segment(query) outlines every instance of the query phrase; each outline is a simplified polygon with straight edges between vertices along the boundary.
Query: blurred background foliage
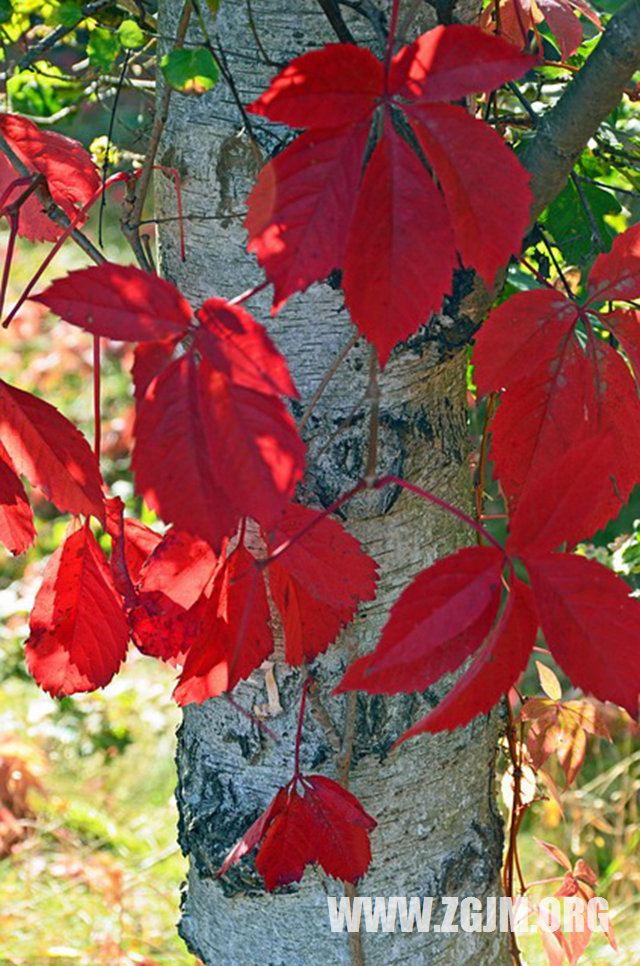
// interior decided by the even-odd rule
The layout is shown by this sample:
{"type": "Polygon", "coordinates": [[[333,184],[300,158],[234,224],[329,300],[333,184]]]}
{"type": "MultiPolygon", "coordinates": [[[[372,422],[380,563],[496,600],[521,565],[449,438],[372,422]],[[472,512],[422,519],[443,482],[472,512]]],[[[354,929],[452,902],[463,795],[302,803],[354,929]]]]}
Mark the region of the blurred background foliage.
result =
{"type": "MultiPolygon", "coordinates": [[[[25,671],[22,655],[28,616],[46,559],[58,544],[68,521],[34,493],[39,538],[25,556],[16,559],[0,550],[0,966],[196,966],[175,931],[185,863],[176,844],[174,737],[180,714],[170,698],[174,671],[132,652],[122,673],[102,692],[56,701],[38,691],[25,671]]],[[[153,113],[157,4],[148,1],[0,0],[0,87],[5,109],[27,114],[40,124],[83,141],[100,165],[130,170],[141,165],[153,113]]],[[[551,785],[537,782],[520,838],[521,860],[528,882],[560,875],[535,839],[554,842],[575,861],[581,856],[598,872],[601,893],[609,900],[620,945],[616,954],[598,937],[579,962],[594,965],[638,966],[640,955],[640,738],[629,717],[610,707],[601,710],[612,740],[589,738],[584,766],[568,791],[559,765],[552,757],[546,767],[551,785]]],[[[575,176],[543,216],[525,257],[553,284],[580,291],[594,258],[640,213],[640,119],[637,100],[626,98],[602,127],[580,159],[575,176]]],[[[0,341],[1,377],[52,401],[91,438],[91,338],[49,316],[41,305],[27,302],[0,341]]],[[[109,342],[103,354],[104,476],[131,514],[154,526],[154,516],[134,497],[128,460],[132,423],[129,345],[109,342]]],[[[559,97],[572,70],[580,66],[598,38],[594,26],[583,19],[585,41],[567,65],[550,66],[502,97],[491,121],[520,149],[532,132],[528,110],[539,114],[559,97]]],[[[640,487],[617,519],[580,549],[621,573],[640,594],[640,487]]],[[[215,85],[219,68],[208,49],[187,43],[184,51],[169,52],[160,66],[179,96],[197,96],[215,85]]],[[[111,192],[104,222],[104,252],[115,261],[133,261],[118,228],[120,188],[111,192]]],[[[7,300],[15,300],[42,257],[43,248],[20,242],[7,300]]],[[[500,493],[488,473],[484,504],[496,536],[505,536],[500,493]]],[[[41,283],[87,262],[68,242],[41,283]]],[[[479,446],[485,419],[485,404],[475,402],[472,366],[469,370],[470,429],[479,446]]],[[[512,264],[502,298],[537,284],[525,267],[512,264]]],[[[538,939],[521,942],[530,966],[544,963],[538,939]]],[[[560,59],[554,37],[543,23],[540,28],[548,59],[560,59]]],[[[526,695],[542,694],[533,665],[521,687],[526,695]]],[[[594,3],[604,20],[620,6],[619,0],[594,3]]],[[[556,668],[566,699],[579,698],[556,668]]],[[[93,214],[85,231],[97,239],[98,215],[93,214]]],[[[5,251],[7,235],[4,225],[0,234],[0,255],[5,251]]],[[[218,0],[203,0],[214,15],[218,0]]]]}

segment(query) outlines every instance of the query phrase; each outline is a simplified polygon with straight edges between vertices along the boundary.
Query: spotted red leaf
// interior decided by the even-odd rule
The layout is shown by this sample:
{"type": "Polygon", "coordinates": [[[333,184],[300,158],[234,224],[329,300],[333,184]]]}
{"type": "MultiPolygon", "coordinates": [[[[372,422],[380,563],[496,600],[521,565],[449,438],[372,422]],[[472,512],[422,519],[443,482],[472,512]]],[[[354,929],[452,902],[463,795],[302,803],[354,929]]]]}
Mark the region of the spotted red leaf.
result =
{"type": "Polygon", "coordinates": [[[610,252],[601,254],[595,261],[589,276],[588,285],[589,302],[602,302],[610,300],[630,301],[640,296],[640,222],[615,237],[610,252]]]}
{"type": "Polygon", "coordinates": [[[33,514],[23,485],[15,469],[8,454],[0,442],[0,540],[12,554],[22,554],[33,542],[36,535],[33,520],[33,514]]]}
{"type": "Polygon", "coordinates": [[[368,135],[368,126],[363,123],[348,131],[344,129],[304,133],[264,167],[248,200],[248,212],[245,222],[249,237],[248,250],[255,253],[268,278],[274,285],[274,312],[295,292],[304,290],[315,281],[325,278],[343,262],[347,236],[355,205],[368,135]]]}
{"type": "Polygon", "coordinates": [[[442,104],[413,104],[406,107],[419,142],[443,192],[454,233],[456,246],[465,265],[474,268],[491,289],[497,270],[519,251],[521,241],[529,223],[529,208],[524,199],[534,200],[528,188],[529,175],[512,152],[494,130],[459,107],[442,104]],[[504,211],[495,201],[500,195],[505,199],[517,198],[520,202],[505,220],[504,211]]]}
{"type": "Polygon", "coordinates": [[[164,593],[157,591],[143,592],[137,593],[137,603],[128,614],[133,643],[143,654],[166,662],[173,666],[183,665],[190,646],[200,632],[208,600],[203,594],[194,605],[187,609],[176,603],[164,593]]]}
{"type": "Polygon", "coordinates": [[[491,312],[476,337],[473,357],[475,382],[480,396],[497,391],[531,374],[532,369],[549,365],[557,356],[562,344],[578,320],[578,307],[555,289],[542,288],[516,293],[491,312]]]}
{"type": "Polygon", "coordinates": [[[12,386],[0,379],[0,439],[18,473],[24,476],[32,486],[39,487],[61,512],[77,514],[92,514],[102,520],[104,515],[102,483],[96,459],[84,437],[61,413],[48,403],[29,393],[12,386]]]}
{"type": "Polygon", "coordinates": [[[396,693],[400,691],[423,690],[440,678],[442,674],[453,671],[478,649],[489,632],[497,613],[501,595],[501,574],[505,561],[503,553],[492,547],[470,547],[442,559],[420,573],[403,592],[392,608],[378,645],[373,652],[360,658],[348,668],[337,690],[362,690],[372,693],[396,693]]]}
{"type": "Polygon", "coordinates": [[[239,306],[231,305],[220,298],[211,298],[204,302],[196,314],[201,326],[196,335],[196,347],[206,356],[212,367],[222,373],[237,385],[270,395],[282,395],[297,398],[298,394],[284,358],[271,340],[265,328],[254,320],[251,315],[239,306]]]}
{"type": "Polygon", "coordinates": [[[292,503],[282,516],[277,526],[267,539],[270,554],[309,526],[309,531],[293,542],[268,568],[269,587],[275,604],[280,614],[284,631],[286,661],[296,666],[305,659],[311,660],[324,650],[338,635],[342,627],[353,619],[360,602],[374,599],[377,575],[377,563],[363,551],[359,543],[336,520],[327,518],[319,519],[318,511],[292,503]]]}
{"type": "Polygon", "coordinates": [[[479,714],[488,712],[517,680],[525,668],[536,639],[538,621],[530,589],[514,576],[503,612],[486,641],[468,668],[437,707],[403,734],[399,742],[426,731],[433,732],[452,729],[465,725],[479,714]]]}
{"type": "Polygon", "coordinates": [[[220,559],[206,541],[172,528],[155,545],[138,572],[139,589],[144,592],[160,592],[185,609],[189,609],[211,584],[221,564],[220,559]]]}
{"type": "Polygon", "coordinates": [[[0,119],[0,132],[14,152],[29,169],[44,174],[52,198],[71,219],[90,201],[100,186],[100,175],[90,156],[80,143],[53,131],[40,129],[34,122],[25,117],[12,114],[1,114],[0,119]]]}
{"type": "Polygon", "coordinates": [[[106,685],[118,670],[125,657],[129,633],[120,598],[114,584],[107,561],[88,525],[84,525],[67,536],[47,562],[42,585],[37,595],[30,618],[30,635],[26,645],[27,667],[39,685],[54,696],[60,697],[78,692],[90,691],[106,685]]]}
{"type": "Polygon", "coordinates": [[[182,705],[192,702],[199,703],[233,689],[240,679],[247,678],[273,651],[273,638],[270,623],[269,608],[263,574],[255,568],[255,560],[243,544],[239,544],[219,570],[209,603],[204,612],[201,628],[189,648],[181,676],[174,691],[174,699],[182,705]]]}
{"type": "Polygon", "coordinates": [[[132,460],[138,488],[152,508],[179,529],[202,537],[218,552],[224,538],[232,534],[242,516],[252,516],[268,527],[273,524],[288,501],[303,470],[304,447],[293,422],[280,399],[235,384],[204,360],[198,364],[192,351],[171,363],[149,384],[137,410],[135,430],[136,442],[132,460]]]}
{"type": "Polygon", "coordinates": [[[640,601],[629,596],[629,588],[621,578],[596,561],[569,554],[555,554],[523,559],[529,575],[543,632],[554,658],[573,683],[604,701],[608,700],[625,708],[635,718],[638,714],[638,698],[640,694],[640,664],[637,651],[640,638],[640,601]]]}
{"type": "Polygon", "coordinates": [[[640,311],[631,309],[619,309],[601,316],[601,322],[618,340],[633,370],[636,382],[640,384],[640,311]]]}
{"type": "Polygon", "coordinates": [[[268,90],[250,105],[248,110],[276,122],[282,122],[294,128],[333,128],[359,122],[372,113],[384,90],[384,74],[382,65],[369,50],[349,44],[329,44],[318,50],[309,52],[295,59],[272,80],[268,90]]]}
{"type": "Polygon", "coordinates": [[[93,334],[121,341],[147,341],[156,342],[182,336],[191,322],[193,312],[188,303],[173,284],[153,274],[145,272],[134,266],[122,266],[107,261],[101,264],[71,272],[65,277],[54,281],[43,293],[33,296],[33,300],[45,305],[66,321],[78,326],[93,334]]]}
{"type": "Polygon", "coordinates": [[[331,877],[354,883],[366,872],[371,860],[369,834],[376,826],[375,820],[368,815],[354,796],[332,780],[320,775],[300,776],[280,790],[266,811],[228,854],[218,873],[222,875],[236,862],[262,841],[256,857],[256,868],[264,878],[267,891],[300,880],[307,865],[317,862],[331,877]]]}

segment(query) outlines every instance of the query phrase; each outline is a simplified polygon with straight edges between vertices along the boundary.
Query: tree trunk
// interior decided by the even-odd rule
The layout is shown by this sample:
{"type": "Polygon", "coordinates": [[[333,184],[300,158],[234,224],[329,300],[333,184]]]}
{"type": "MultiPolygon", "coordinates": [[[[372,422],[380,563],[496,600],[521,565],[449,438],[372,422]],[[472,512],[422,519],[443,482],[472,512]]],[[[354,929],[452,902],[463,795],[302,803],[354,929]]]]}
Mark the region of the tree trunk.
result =
{"type": "MultiPolygon", "coordinates": [[[[354,939],[330,931],[326,895],[342,895],[342,885],[309,868],[300,884],[267,894],[249,859],[244,859],[221,881],[215,877],[222,858],[292,774],[294,737],[302,676],[276,660],[274,692],[271,670],[260,669],[234,695],[246,708],[272,714],[267,723],[280,739],[278,745],[222,699],[186,707],[178,747],[180,842],[191,863],[180,931],[191,950],[209,966],[324,966],[362,962],[354,939]]],[[[435,737],[425,735],[390,753],[392,742],[444,692],[440,687],[388,700],[359,694],[349,787],[376,821],[371,869],[355,890],[361,896],[434,896],[434,923],[442,920],[438,897],[498,895],[503,831],[494,800],[494,768],[500,716],[480,717],[463,730],[435,737]]],[[[243,207],[260,165],[229,86],[221,80],[214,91],[198,99],[174,93],[159,160],[182,175],[187,237],[187,262],[180,262],[176,221],[162,223],[159,237],[162,273],[177,282],[194,305],[213,294],[232,297],[262,280],[260,270],[244,250],[243,207]]],[[[460,273],[444,312],[393,355],[381,378],[379,472],[395,472],[464,508],[470,505],[469,441],[466,420],[465,345],[478,318],[463,299],[471,287],[468,274],[460,273]]],[[[379,592],[337,644],[314,664],[322,698],[307,715],[302,746],[302,770],[336,776],[349,698],[327,696],[354,654],[372,649],[392,603],[414,575],[438,557],[470,542],[473,536],[445,514],[406,493],[393,490],[360,496],[344,509],[344,522],[380,564],[379,592]]],[[[278,67],[266,63],[257,42],[277,66],[305,51],[336,38],[317,0],[253,0],[253,28],[245,0],[223,0],[213,32],[243,104],[255,99],[278,67]]],[[[308,470],[300,500],[325,507],[360,478],[367,460],[368,412],[364,400],[369,368],[369,347],[361,339],[343,362],[307,424],[308,470]]],[[[329,366],[354,334],[339,291],[324,283],[294,298],[268,327],[288,361],[302,398],[293,415],[300,416],[329,366]]],[[[491,933],[398,933],[361,936],[365,964],[422,963],[463,966],[500,966],[509,962],[506,935],[491,933]]],[[[251,120],[253,133],[265,160],[290,133],[251,120]]],[[[182,0],[166,0],[161,6],[161,34],[170,49],[182,0]]],[[[346,19],[353,34],[382,53],[372,25],[354,14],[346,19]]],[[[166,185],[157,185],[159,217],[175,218],[175,202],[166,185]]],[[[247,306],[264,323],[269,319],[269,293],[262,293],[247,306]]],[[[470,20],[475,9],[456,10],[457,18],[470,20]]],[[[412,34],[426,25],[412,23],[412,34]]]]}

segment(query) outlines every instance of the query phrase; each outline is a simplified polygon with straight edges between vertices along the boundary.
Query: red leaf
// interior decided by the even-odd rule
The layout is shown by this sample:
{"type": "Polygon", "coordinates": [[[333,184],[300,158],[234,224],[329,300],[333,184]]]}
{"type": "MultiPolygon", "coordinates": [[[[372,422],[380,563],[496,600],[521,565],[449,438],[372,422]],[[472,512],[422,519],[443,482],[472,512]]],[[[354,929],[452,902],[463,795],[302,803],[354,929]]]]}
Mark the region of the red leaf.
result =
{"type": "Polygon", "coordinates": [[[471,547],[438,561],[417,576],[394,604],[376,649],[350,666],[336,690],[362,690],[372,693],[390,693],[423,690],[446,673],[454,670],[479,647],[491,628],[499,606],[501,594],[501,574],[505,561],[504,554],[492,547],[471,547]]]}
{"type": "Polygon", "coordinates": [[[110,569],[117,590],[124,599],[127,609],[136,605],[137,599],[134,586],[138,579],[142,566],[149,555],[162,539],[160,535],[135,519],[124,518],[124,505],[120,497],[105,500],[107,531],[112,540],[110,560],[110,569]]]}
{"type": "Polygon", "coordinates": [[[537,60],[472,27],[436,28],[402,51],[394,61],[391,87],[385,94],[382,67],[368,52],[342,44],[302,56],[273,81],[270,90],[254,105],[260,114],[294,125],[312,127],[265,167],[248,201],[249,250],[255,251],[274,289],[274,311],[292,294],[342,267],[345,302],[357,327],[376,346],[383,366],[392,348],[440,309],[457,262],[450,215],[426,165],[393,127],[390,107],[419,115],[431,128],[428,147],[445,190],[464,258],[489,278],[518,246],[519,236],[527,225],[530,195],[524,170],[493,133],[453,107],[423,114],[414,101],[458,97],[522,73],[537,60]],[[373,151],[359,184],[372,111],[384,103],[384,132],[373,151]],[[512,216],[507,223],[488,183],[508,193],[512,216]],[[344,111],[335,93],[341,75],[348,75],[344,111]],[[466,144],[470,131],[478,143],[466,144]],[[461,170],[453,170],[452,155],[461,170]]]}
{"type": "Polygon", "coordinates": [[[640,384],[640,311],[631,309],[619,309],[613,312],[600,316],[600,321],[618,340],[633,370],[636,382],[640,384]]]}
{"type": "MultiPolygon", "coordinates": [[[[281,617],[284,631],[286,660],[293,665],[299,665],[304,659],[312,660],[336,638],[342,627],[353,619],[360,602],[374,599],[377,575],[377,563],[364,553],[359,543],[336,520],[325,517],[281,554],[268,568],[270,592],[281,617]]],[[[267,539],[269,554],[319,518],[318,511],[291,503],[281,518],[277,528],[267,539]]]]}
{"type": "Polygon", "coordinates": [[[560,342],[558,353],[549,364],[534,367],[532,374],[507,386],[492,424],[492,451],[497,476],[508,499],[512,513],[528,486],[533,486],[537,478],[552,472],[568,450],[599,429],[596,425],[591,425],[585,420],[586,402],[593,393],[583,355],[576,338],[568,333],[560,342]]]}
{"type": "Polygon", "coordinates": [[[353,320],[360,330],[378,349],[381,367],[385,364],[393,347],[428,321],[431,313],[439,310],[445,293],[450,290],[452,273],[457,264],[452,230],[444,202],[429,173],[416,154],[388,122],[382,139],[378,142],[364,175],[348,237],[343,280],[345,302],[353,320]]]}
{"type": "Polygon", "coordinates": [[[550,28],[557,42],[563,60],[566,60],[575,53],[582,41],[582,26],[575,14],[568,0],[536,0],[537,4],[550,28]]]}
{"type": "Polygon", "coordinates": [[[349,44],[328,44],[320,50],[312,51],[292,60],[288,66],[272,80],[269,89],[249,106],[248,110],[276,122],[282,122],[294,128],[333,128],[359,122],[371,114],[384,91],[384,72],[381,64],[369,50],[349,44]]]}
{"type": "Polygon", "coordinates": [[[510,522],[510,535],[507,548],[512,555],[521,552],[538,553],[553,549],[565,542],[570,550],[582,539],[591,536],[596,529],[614,515],[620,504],[611,488],[610,479],[616,453],[613,434],[608,433],[593,436],[570,448],[550,472],[534,478],[524,491],[510,522]],[[615,499],[612,507],[605,499],[607,492],[615,499]]]}
{"type": "Polygon", "coordinates": [[[71,272],[66,277],[55,280],[49,288],[32,299],[48,307],[66,321],[79,326],[92,334],[120,341],[161,341],[168,338],[183,336],[190,323],[193,313],[188,303],[173,284],[133,266],[123,266],[108,262],[71,272]]]}
{"type": "Polygon", "coordinates": [[[239,544],[219,572],[211,598],[203,616],[200,632],[189,648],[182,673],[174,692],[174,699],[182,705],[192,702],[199,703],[233,689],[240,679],[247,678],[273,651],[273,638],[270,625],[269,609],[263,575],[256,569],[254,559],[243,544],[239,544]]]}
{"type": "Polygon", "coordinates": [[[118,670],[126,655],[128,629],[121,603],[110,573],[108,563],[87,524],[68,535],[48,561],[42,585],[37,595],[30,619],[31,634],[26,644],[27,667],[39,685],[54,696],[60,697],[105,686],[118,670]]]}
{"type": "Polygon", "coordinates": [[[542,288],[531,291],[516,293],[491,312],[477,335],[473,357],[475,381],[479,395],[487,395],[530,375],[532,371],[552,363],[565,339],[578,320],[578,308],[563,295],[552,289],[542,288]]]}
{"type": "Polygon", "coordinates": [[[612,300],[630,301],[640,296],[640,224],[637,224],[615,237],[610,251],[597,257],[589,276],[588,287],[588,304],[593,301],[602,302],[612,300]]]}
{"type": "Polygon", "coordinates": [[[33,514],[27,496],[21,481],[16,473],[8,454],[0,442],[0,540],[12,554],[21,554],[33,543],[36,533],[33,522],[33,514]]]}
{"type": "Polygon", "coordinates": [[[144,592],[161,592],[175,603],[186,609],[191,608],[212,582],[222,562],[207,542],[183,532],[171,528],[157,544],[139,571],[139,589],[144,592]]]}
{"type": "Polygon", "coordinates": [[[197,382],[197,371],[194,356],[190,353],[170,363],[149,385],[137,408],[135,430],[136,440],[132,458],[137,490],[142,493],[148,505],[167,521],[174,523],[178,529],[198,534],[218,550],[224,538],[235,530],[240,516],[234,502],[230,501],[221,485],[217,452],[209,450],[207,435],[208,418],[197,382]]]}
{"type": "Polygon", "coordinates": [[[425,731],[434,732],[453,729],[465,725],[479,714],[488,712],[509,689],[524,670],[536,639],[538,622],[531,592],[523,582],[514,577],[504,611],[479,654],[439,705],[402,735],[397,744],[425,731]]]}
{"type": "Polygon", "coordinates": [[[591,339],[587,346],[586,369],[593,388],[592,419],[599,433],[613,436],[613,454],[606,472],[602,477],[602,485],[599,504],[594,507],[588,519],[591,534],[620,511],[622,504],[628,499],[635,484],[640,482],[640,401],[635,383],[622,357],[601,339],[591,339]]]}
{"type": "Polygon", "coordinates": [[[326,278],[334,268],[341,266],[362,169],[364,152],[368,137],[368,125],[362,123],[351,130],[326,131],[303,134],[264,167],[248,200],[248,212],[245,223],[249,236],[248,250],[255,253],[268,278],[274,285],[274,311],[278,310],[292,293],[304,290],[313,282],[326,278]]]}
{"type": "Polygon", "coordinates": [[[256,869],[264,876],[266,888],[271,891],[277,887],[300,880],[307,865],[318,862],[327,874],[335,878],[354,883],[366,872],[372,857],[368,833],[375,828],[377,822],[365,812],[357,799],[334,781],[319,775],[299,776],[280,790],[266,811],[229,853],[217,875],[221,875],[262,840],[262,844],[256,856],[256,869]]]}
{"type": "Polygon", "coordinates": [[[33,121],[17,115],[3,114],[0,118],[0,132],[14,151],[29,169],[44,174],[52,198],[70,218],[74,217],[79,209],[88,203],[100,186],[100,176],[90,156],[80,143],[55,132],[40,130],[33,121]]]}
{"type": "MultiPolygon", "coordinates": [[[[20,206],[18,220],[18,234],[33,242],[53,241],[58,237],[62,230],[44,214],[42,203],[35,194],[31,194],[20,206]]],[[[2,196],[9,187],[19,176],[8,160],[0,152],[0,196],[2,196]]],[[[6,204],[10,203],[16,199],[24,189],[24,185],[13,190],[7,197],[6,204]]]]}
{"type": "Polygon", "coordinates": [[[160,342],[144,343],[138,344],[134,351],[134,360],[131,371],[134,383],[134,392],[135,398],[138,403],[143,399],[149,385],[168,365],[172,360],[178,339],[169,339],[160,342]]]}
{"type": "Polygon", "coordinates": [[[401,49],[392,61],[389,84],[391,93],[410,99],[416,98],[425,101],[456,101],[471,93],[495,89],[507,81],[517,79],[540,62],[537,57],[524,55],[516,48],[499,37],[489,36],[478,27],[470,26],[439,26],[420,36],[411,44],[401,49]]]}
{"type": "Polygon", "coordinates": [[[39,487],[61,512],[77,514],[92,514],[100,519],[104,518],[102,482],[95,457],[82,434],[51,405],[31,394],[9,385],[0,379],[0,439],[6,449],[17,472],[25,477],[31,485],[39,487]]]}
{"type": "Polygon", "coordinates": [[[279,398],[262,394],[231,382],[203,361],[199,369],[199,388],[211,452],[218,460],[226,492],[239,508],[242,515],[251,516],[267,528],[275,524],[303,474],[305,448],[290,415],[279,398]]]}
{"type": "Polygon", "coordinates": [[[404,109],[412,121],[420,144],[443,192],[453,227],[457,248],[464,263],[474,268],[491,288],[497,271],[514,254],[519,252],[521,241],[529,223],[529,212],[532,196],[529,190],[529,175],[497,133],[485,123],[469,115],[463,108],[442,104],[408,104],[404,109]],[[509,208],[509,218],[505,219],[504,209],[495,201],[501,196],[509,208]]]}
{"type": "Polygon", "coordinates": [[[238,306],[230,305],[222,299],[211,298],[195,313],[202,326],[196,334],[196,348],[206,356],[212,367],[226,376],[237,385],[270,395],[282,395],[297,398],[298,394],[292,380],[285,360],[270,338],[265,328],[254,320],[249,313],[238,306]]]}
{"type": "Polygon", "coordinates": [[[202,537],[218,551],[224,538],[232,534],[241,516],[250,515],[266,526],[272,525],[290,497],[303,469],[304,447],[293,422],[279,398],[262,394],[235,384],[218,372],[204,359],[198,367],[192,352],[173,362],[149,385],[137,411],[133,463],[138,488],[152,508],[179,528],[202,537]]]}
{"type": "Polygon", "coordinates": [[[138,596],[138,604],[130,611],[129,618],[133,640],[137,648],[144,654],[175,665],[182,665],[190,646],[200,631],[203,619],[203,613],[208,603],[207,598],[203,596],[190,608],[186,610],[161,592],[140,592],[138,596]]]}
{"type": "Polygon", "coordinates": [[[603,700],[609,700],[625,708],[635,718],[638,713],[638,696],[640,692],[640,665],[637,658],[637,643],[640,639],[640,602],[629,596],[629,589],[623,580],[595,561],[571,554],[556,554],[523,561],[529,574],[544,635],[555,659],[575,685],[603,700]]]}

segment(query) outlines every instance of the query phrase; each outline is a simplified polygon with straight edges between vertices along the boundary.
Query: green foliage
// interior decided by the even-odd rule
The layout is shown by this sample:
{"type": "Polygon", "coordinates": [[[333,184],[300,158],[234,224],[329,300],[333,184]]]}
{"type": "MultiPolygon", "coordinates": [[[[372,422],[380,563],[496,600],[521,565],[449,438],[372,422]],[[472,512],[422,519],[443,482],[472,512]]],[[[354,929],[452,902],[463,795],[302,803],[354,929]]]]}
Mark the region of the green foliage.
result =
{"type": "Polygon", "coordinates": [[[203,94],[214,86],[218,78],[218,67],[211,53],[204,47],[193,47],[189,49],[172,50],[170,54],[165,54],[160,63],[165,78],[171,86],[185,94],[203,94]]]}
{"type": "Polygon", "coordinates": [[[90,63],[94,66],[105,71],[111,68],[119,55],[122,45],[119,35],[99,27],[95,27],[90,33],[86,48],[90,63]]]}
{"type": "Polygon", "coordinates": [[[161,67],[164,77],[173,88],[184,93],[201,94],[213,88],[218,79],[219,74],[218,67],[213,56],[207,48],[201,46],[196,48],[185,48],[173,50],[162,58],[161,67]]]}
{"type": "Polygon", "coordinates": [[[139,25],[133,20],[127,19],[122,22],[117,31],[119,40],[124,47],[131,50],[135,50],[141,48],[145,42],[145,36],[139,25]]]}

